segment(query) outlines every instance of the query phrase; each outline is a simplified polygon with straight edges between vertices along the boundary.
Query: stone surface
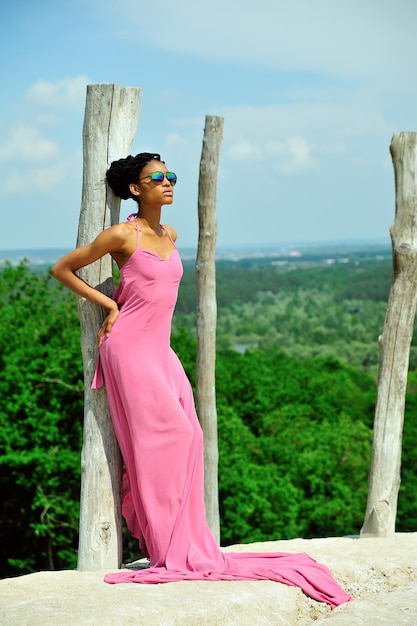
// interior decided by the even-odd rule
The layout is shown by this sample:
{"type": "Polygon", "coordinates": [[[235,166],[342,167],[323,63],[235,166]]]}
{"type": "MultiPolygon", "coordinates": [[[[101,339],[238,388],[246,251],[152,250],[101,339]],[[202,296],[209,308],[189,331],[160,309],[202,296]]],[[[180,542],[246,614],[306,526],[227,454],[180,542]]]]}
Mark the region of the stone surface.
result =
{"type": "Polygon", "coordinates": [[[227,549],[232,551],[293,552],[306,552],[312,557],[328,566],[339,583],[354,597],[355,601],[332,610],[326,605],[315,601],[304,595],[300,589],[269,581],[220,582],[192,581],[154,585],[127,584],[109,585],[103,582],[104,571],[49,571],[0,580],[0,625],[5,626],[42,626],[46,625],[75,626],[93,625],[108,626],[145,624],[149,626],[243,626],[269,625],[306,626],[314,622],[315,626],[332,625],[355,626],[360,625],[417,626],[417,533],[407,533],[388,538],[330,538],[306,540],[300,539],[234,546],[227,549]]]}

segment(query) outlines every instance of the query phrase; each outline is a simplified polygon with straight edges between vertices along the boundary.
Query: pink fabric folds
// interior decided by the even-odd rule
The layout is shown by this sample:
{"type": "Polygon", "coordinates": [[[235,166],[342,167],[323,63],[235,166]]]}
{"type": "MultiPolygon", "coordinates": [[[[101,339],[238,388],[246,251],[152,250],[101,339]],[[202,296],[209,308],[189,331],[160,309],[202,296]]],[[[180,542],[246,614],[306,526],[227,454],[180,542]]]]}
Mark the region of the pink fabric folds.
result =
{"type": "Polygon", "coordinates": [[[271,580],[300,587],[306,594],[333,607],[352,599],[333,578],[329,570],[305,554],[267,553],[224,553],[219,549],[207,524],[203,496],[203,436],[195,410],[191,386],[177,357],[170,347],[171,322],[182,272],[181,260],[175,247],[168,261],[139,246],[121,270],[122,279],[116,297],[121,312],[109,337],[104,340],[93,386],[100,386],[102,370],[114,426],[125,465],[122,510],[130,532],[137,538],[141,549],[150,559],[150,569],[121,571],[105,575],[107,583],[157,583],[184,580],[271,580]]]}

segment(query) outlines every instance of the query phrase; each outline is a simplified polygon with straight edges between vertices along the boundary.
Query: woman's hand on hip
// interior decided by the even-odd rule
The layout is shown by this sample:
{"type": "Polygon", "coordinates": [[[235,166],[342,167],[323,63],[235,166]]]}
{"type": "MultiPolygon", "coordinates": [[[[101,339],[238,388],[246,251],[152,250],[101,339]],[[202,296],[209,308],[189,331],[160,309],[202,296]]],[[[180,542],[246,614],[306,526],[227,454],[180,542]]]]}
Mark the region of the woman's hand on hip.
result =
{"type": "Polygon", "coordinates": [[[118,307],[110,311],[104,320],[102,325],[99,330],[97,334],[98,343],[98,347],[101,347],[104,337],[109,337],[113,326],[117,319],[119,314],[118,307]]]}

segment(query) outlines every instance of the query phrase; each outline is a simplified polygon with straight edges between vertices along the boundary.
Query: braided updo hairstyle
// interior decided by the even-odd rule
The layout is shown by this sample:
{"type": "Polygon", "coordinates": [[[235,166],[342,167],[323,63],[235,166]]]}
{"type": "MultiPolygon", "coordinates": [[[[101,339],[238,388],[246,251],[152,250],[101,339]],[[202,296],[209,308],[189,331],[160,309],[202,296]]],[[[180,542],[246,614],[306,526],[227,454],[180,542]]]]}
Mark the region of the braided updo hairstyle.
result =
{"type": "Polygon", "coordinates": [[[132,198],[139,203],[138,197],[131,193],[129,186],[133,183],[138,183],[142,169],[152,160],[161,161],[160,154],[143,152],[134,156],[130,156],[112,162],[106,173],[106,179],[114,194],[122,199],[127,199],[132,198]]]}

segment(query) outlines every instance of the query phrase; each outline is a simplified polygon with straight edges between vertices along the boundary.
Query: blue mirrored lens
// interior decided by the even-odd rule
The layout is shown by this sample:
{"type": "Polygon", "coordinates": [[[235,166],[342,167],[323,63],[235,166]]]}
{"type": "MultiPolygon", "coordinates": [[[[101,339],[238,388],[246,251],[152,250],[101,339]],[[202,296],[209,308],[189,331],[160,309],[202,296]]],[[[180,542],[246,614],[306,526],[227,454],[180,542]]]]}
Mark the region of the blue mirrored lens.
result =
{"type": "Polygon", "coordinates": [[[173,185],[175,185],[177,181],[177,176],[175,173],[171,172],[167,172],[166,176],[169,182],[173,185]]]}
{"type": "Polygon", "coordinates": [[[169,182],[173,185],[175,185],[177,181],[177,176],[176,174],[172,172],[167,172],[165,175],[163,172],[157,171],[156,172],[152,172],[149,176],[150,177],[152,181],[159,182],[163,182],[165,176],[169,182]]]}

